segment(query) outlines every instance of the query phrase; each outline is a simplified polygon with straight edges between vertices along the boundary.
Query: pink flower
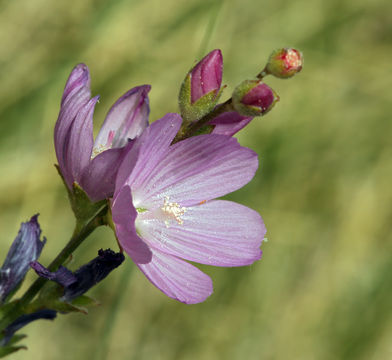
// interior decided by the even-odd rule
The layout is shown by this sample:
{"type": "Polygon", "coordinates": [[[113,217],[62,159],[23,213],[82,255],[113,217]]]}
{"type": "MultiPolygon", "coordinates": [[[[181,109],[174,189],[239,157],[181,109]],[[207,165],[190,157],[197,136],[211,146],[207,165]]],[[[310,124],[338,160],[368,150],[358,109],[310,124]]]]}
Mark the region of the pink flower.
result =
{"type": "Polygon", "coordinates": [[[212,292],[212,282],[208,276],[185,260],[211,265],[228,267],[249,265],[260,258],[261,254],[260,246],[266,231],[262,219],[257,212],[242,205],[229,201],[215,199],[242,187],[252,179],[258,166],[257,155],[251,150],[240,146],[235,138],[213,134],[196,136],[170,145],[181,126],[181,117],[176,114],[169,114],[148,127],[136,141],[133,147],[127,154],[118,171],[114,196],[111,205],[112,218],[119,243],[148,279],[167,296],[188,304],[203,302],[212,292]]]}
{"type": "Polygon", "coordinates": [[[93,201],[102,200],[113,195],[115,178],[126,147],[130,140],[138,137],[148,125],[149,106],[147,95],[151,87],[147,85],[134,88],[125,93],[112,107],[109,111],[97,137],[94,143],[93,134],[93,115],[95,106],[98,100],[98,96],[91,99],[89,70],[85,64],[79,64],[72,71],[64,89],[59,116],[55,126],[54,139],[56,153],[60,170],[70,190],[74,182],[78,183],[93,201]]]}

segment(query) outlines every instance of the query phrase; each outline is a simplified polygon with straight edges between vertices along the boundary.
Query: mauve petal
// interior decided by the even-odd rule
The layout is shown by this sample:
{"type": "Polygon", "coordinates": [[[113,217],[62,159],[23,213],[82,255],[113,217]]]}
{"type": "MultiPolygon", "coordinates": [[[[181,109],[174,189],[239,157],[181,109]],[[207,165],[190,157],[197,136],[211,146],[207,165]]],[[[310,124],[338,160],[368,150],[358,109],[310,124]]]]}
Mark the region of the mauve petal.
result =
{"type": "Polygon", "coordinates": [[[90,85],[90,77],[88,68],[85,64],[81,63],[81,64],[76,65],[71,72],[64,89],[61,104],[63,104],[69,94],[77,88],[86,86],[89,87],[90,85]]]}
{"type": "Polygon", "coordinates": [[[85,169],[81,179],[81,186],[88,195],[91,200],[96,202],[113,196],[117,172],[126,153],[132,146],[132,142],[124,148],[111,149],[104,151],[93,158],[85,169]]]}
{"type": "Polygon", "coordinates": [[[112,147],[115,148],[122,147],[127,144],[128,139],[133,139],[140,135],[148,125],[148,118],[150,110],[149,105],[148,93],[151,89],[151,85],[144,85],[131,89],[119,98],[109,111],[96,139],[94,146],[96,148],[104,147],[108,148],[112,147]]]}
{"type": "Polygon", "coordinates": [[[93,98],[84,106],[80,110],[71,126],[70,131],[69,140],[67,145],[65,161],[67,171],[66,175],[63,174],[69,187],[71,187],[74,180],[80,184],[83,172],[90,162],[93,146],[93,117],[95,106],[99,98],[98,96],[93,98]]]}
{"type": "MultiPolygon", "coordinates": [[[[257,154],[250,149],[240,146],[236,139],[226,136],[209,134],[196,136],[174,144],[162,159],[154,165],[153,170],[148,177],[144,176],[140,178],[136,172],[131,188],[134,199],[149,208],[162,206],[164,197],[168,197],[171,202],[176,202],[183,206],[190,206],[195,205],[202,201],[209,200],[225,195],[240,188],[246,184],[253,178],[258,166],[257,154]]],[[[145,167],[150,166],[146,162],[145,167]]]]}
{"type": "Polygon", "coordinates": [[[117,238],[120,244],[127,254],[131,257],[133,261],[140,264],[151,262],[152,254],[149,248],[137,234],[135,227],[135,220],[137,216],[137,212],[132,203],[132,197],[130,188],[128,186],[124,186],[115,198],[111,201],[111,208],[112,218],[115,225],[116,233],[117,238]]]}
{"type": "Polygon", "coordinates": [[[276,101],[276,95],[274,91],[267,85],[263,83],[258,83],[260,84],[254,87],[247,93],[243,96],[241,100],[242,104],[251,106],[256,107],[260,109],[261,113],[263,113],[267,111],[273,106],[276,101]]]}
{"type": "Polygon", "coordinates": [[[153,250],[153,256],[151,262],[144,264],[137,264],[140,269],[151,282],[159,289],[168,296],[186,304],[193,304],[202,302],[213,293],[213,286],[210,277],[192,265],[178,258],[161,252],[157,250],[153,250]]]}
{"type": "Polygon", "coordinates": [[[70,176],[67,172],[65,159],[70,135],[70,128],[76,116],[80,110],[89,100],[91,96],[90,89],[90,78],[88,69],[86,65],[80,64],[74,68],[66,84],[63,96],[59,115],[54,130],[54,142],[56,154],[61,172],[63,176],[69,178],[70,176]]]}
{"type": "Polygon", "coordinates": [[[246,126],[254,117],[246,117],[239,114],[233,111],[234,112],[227,112],[220,115],[208,123],[212,125],[216,125],[212,133],[213,134],[232,136],[246,126]]]}
{"type": "Polygon", "coordinates": [[[136,224],[140,236],[147,241],[149,245],[163,252],[189,260],[205,264],[225,267],[250,265],[261,257],[260,245],[266,233],[265,227],[261,217],[256,211],[239,204],[229,201],[217,200],[201,204],[197,206],[187,208],[185,214],[181,216],[183,223],[179,224],[174,220],[169,223],[162,221],[143,221],[143,213],[139,215],[136,224]]]}
{"type": "Polygon", "coordinates": [[[213,90],[218,90],[221,86],[223,66],[223,59],[221,51],[219,49],[211,51],[209,61],[203,64],[202,69],[201,76],[203,80],[202,85],[204,92],[207,93],[213,90]]]}
{"type": "Polygon", "coordinates": [[[73,273],[68,269],[63,266],[61,266],[54,272],[49,271],[49,270],[37,261],[34,261],[30,263],[31,268],[37,273],[37,275],[46,279],[57,282],[63,287],[67,287],[77,281],[77,279],[73,273]]]}
{"type": "Polygon", "coordinates": [[[222,52],[217,49],[212,51],[203,58],[194,68],[191,72],[191,102],[193,103],[203,96],[210,92],[214,90],[218,91],[220,88],[222,79],[223,63],[222,52]]]}
{"type": "Polygon", "coordinates": [[[136,139],[133,147],[126,155],[119,169],[116,181],[116,192],[120,190],[124,184],[135,186],[135,188],[142,184],[156,166],[167,151],[172,141],[180,128],[182,120],[178,114],[173,113],[169,113],[162,118],[156,121],[146,128],[142,135],[136,139]]]}

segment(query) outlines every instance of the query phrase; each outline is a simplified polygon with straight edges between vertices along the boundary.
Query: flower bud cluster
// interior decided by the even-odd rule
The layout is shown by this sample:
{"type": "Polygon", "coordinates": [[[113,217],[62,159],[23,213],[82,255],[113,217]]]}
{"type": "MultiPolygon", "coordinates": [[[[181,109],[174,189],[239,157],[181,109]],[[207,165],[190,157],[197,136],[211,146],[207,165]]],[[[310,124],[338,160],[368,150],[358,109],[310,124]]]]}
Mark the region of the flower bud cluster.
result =
{"type": "Polygon", "coordinates": [[[263,82],[263,78],[267,75],[272,75],[281,78],[287,78],[291,77],[302,69],[303,60],[302,55],[297,49],[286,48],[273,51],[264,69],[255,80],[245,80],[235,88],[230,100],[217,105],[217,101],[223,91],[222,80],[223,60],[220,50],[214,50],[207,55],[189,71],[181,87],[179,98],[179,102],[181,113],[184,123],[180,132],[180,140],[195,133],[211,133],[233,135],[245,126],[255,117],[267,114],[275,105],[279,101],[279,97],[273,89],[263,82]]]}

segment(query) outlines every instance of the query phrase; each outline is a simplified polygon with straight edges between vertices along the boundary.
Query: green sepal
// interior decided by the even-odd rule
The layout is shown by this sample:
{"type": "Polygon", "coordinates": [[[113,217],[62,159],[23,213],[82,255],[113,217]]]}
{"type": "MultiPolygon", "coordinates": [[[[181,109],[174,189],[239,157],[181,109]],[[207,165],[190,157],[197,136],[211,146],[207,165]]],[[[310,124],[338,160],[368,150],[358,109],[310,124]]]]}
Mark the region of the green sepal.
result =
{"type": "Polygon", "coordinates": [[[206,94],[193,103],[191,103],[191,76],[189,72],[181,86],[179,97],[179,102],[180,112],[182,117],[184,121],[185,126],[191,123],[195,122],[200,119],[204,116],[212,111],[216,105],[223,91],[224,87],[220,87],[219,91],[214,90],[206,94]]]}
{"type": "Polygon", "coordinates": [[[234,89],[232,96],[233,105],[236,111],[243,116],[260,116],[261,112],[259,108],[253,106],[245,105],[241,102],[244,96],[255,87],[260,84],[260,80],[245,80],[234,89]]]}
{"type": "Polygon", "coordinates": [[[68,187],[61,173],[59,166],[55,165],[56,168],[67,190],[72,209],[75,215],[76,219],[78,223],[84,223],[92,218],[107,205],[107,200],[103,200],[96,202],[92,202],[89,198],[85,191],[82,189],[78,183],[74,182],[72,186],[72,192],[68,187]]]}
{"type": "Polygon", "coordinates": [[[101,304],[94,299],[84,295],[82,295],[70,302],[63,301],[59,299],[53,300],[47,303],[45,307],[61,312],[61,313],[78,312],[85,314],[88,314],[88,308],[98,306],[101,304]]]}
{"type": "Polygon", "coordinates": [[[95,299],[85,295],[82,295],[72,301],[72,305],[86,308],[99,306],[100,304],[100,302],[95,299]]]}
{"type": "Polygon", "coordinates": [[[87,308],[81,306],[75,305],[71,303],[58,300],[51,303],[50,309],[52,309],[58,311],[62,313],[79,312],[79,313],[88,314],[88,312],[87,308]]]}
{"type": "Polygon", "coordinates": [[[40,310],[47,309],[53,310],[62,313],[78,312],[80,313],[87,314],[88,312],[87,308],[83,306],[76,305],[71,302],[67,302],[60,300],[60,298],[52,299],[46,299],[43,301],[39,299],[33,302],[26,307],[26,311],[32,313],[40,310]]]}
{"type": "Polygon", "coordinates": [[[77,221],[87,221],[96,215],[103,207],[107,205],[107,201],[103,200],[95,203],[91,202],[87,195],[81,187],[77,183],[73,183],[73,192],[71,200],[71,206],[76,217],[77,221]]]}

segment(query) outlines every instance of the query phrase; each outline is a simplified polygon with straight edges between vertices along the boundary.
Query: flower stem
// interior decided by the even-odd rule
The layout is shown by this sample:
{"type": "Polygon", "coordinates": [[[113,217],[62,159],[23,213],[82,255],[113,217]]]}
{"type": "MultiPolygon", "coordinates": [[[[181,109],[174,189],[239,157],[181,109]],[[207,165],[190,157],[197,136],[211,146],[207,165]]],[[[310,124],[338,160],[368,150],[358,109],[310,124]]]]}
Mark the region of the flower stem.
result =
{"type": "Polygon", "coordinates": [[[182,130],[177,134],[172,143],[173,144],[180,141],[193,136],[197,135],[200,129],[201,129],[205,126],[207,126],[210,121],[222,113],[227,112],[234,111],[232,104],[232,99],[230,98],[225,102],[221,104],[216,106],[214,110],[206,115],[196,122],[189,124],[186,128],[182,130]]]}

